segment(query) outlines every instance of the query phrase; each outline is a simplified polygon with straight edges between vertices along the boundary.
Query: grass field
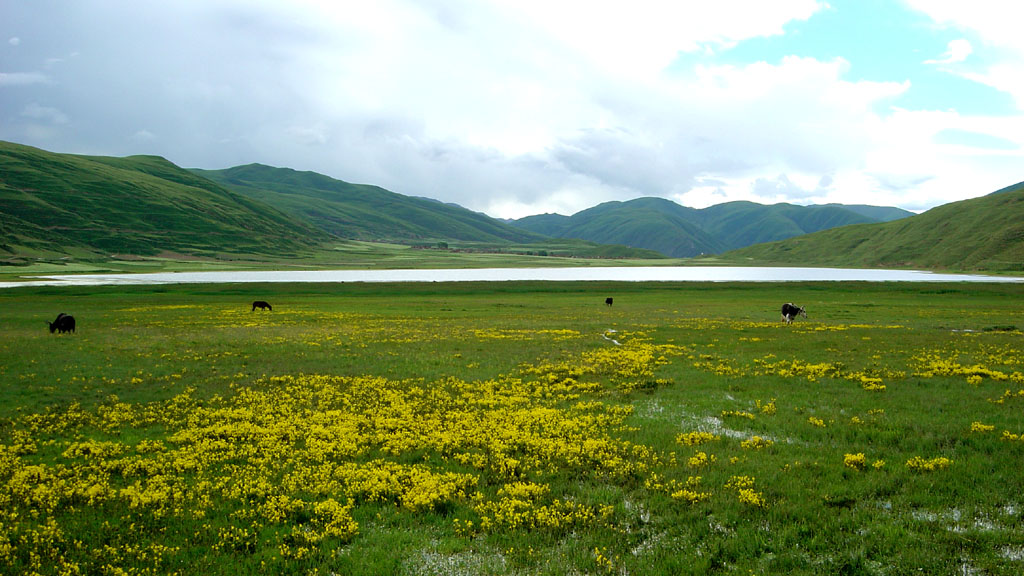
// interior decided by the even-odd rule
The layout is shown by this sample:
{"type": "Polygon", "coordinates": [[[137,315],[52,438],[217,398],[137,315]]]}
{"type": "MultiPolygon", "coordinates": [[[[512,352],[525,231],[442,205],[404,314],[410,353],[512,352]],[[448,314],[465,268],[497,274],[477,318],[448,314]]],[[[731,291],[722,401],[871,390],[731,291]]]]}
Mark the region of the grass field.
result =
{"type": "Polygon", "coordinates": [[[1017,575],[1024,565],[1024,285],[984,284],[435,283],[431,284],[231,285],[7,289],[0,295],[0,573],[21,574],[960,574],[1017,575]],[[50,334],[45,324],[62,311],[77,317],[76,334],[50,334]],[[788,300],[807,307],[809,317],[785,326],[777,309],[788,300]],[[271,301],[273,312],[250,311],[255,299],[271,301]]]}
{"type": "MultiPolygon", "coordinates": [[[[258,255],[224,255],[220,258],[203,258],[170,253],[159,256],[110,258],[105,260],[77,260],[65,258],[37,259],[28,265],[0,265],[0,281],[17,281],[22,278],[37,275],[93,273],[135,273],[189,271],[361,269],[430,269],[475,268],[637,266],[718,265],[725,263],[711,258],[697,261],[663,258],[625,258],[616,255],[622,247],[589,245],[576,240],[552,240],[533,245],[465,243],[451,244],[449,249],[418,249],[409,245],[358,241],[335,242],[299,258],[274,258],[258,255]]],[[[749,261],[743,261],[739,265],[749,265],[749,261]]]]}

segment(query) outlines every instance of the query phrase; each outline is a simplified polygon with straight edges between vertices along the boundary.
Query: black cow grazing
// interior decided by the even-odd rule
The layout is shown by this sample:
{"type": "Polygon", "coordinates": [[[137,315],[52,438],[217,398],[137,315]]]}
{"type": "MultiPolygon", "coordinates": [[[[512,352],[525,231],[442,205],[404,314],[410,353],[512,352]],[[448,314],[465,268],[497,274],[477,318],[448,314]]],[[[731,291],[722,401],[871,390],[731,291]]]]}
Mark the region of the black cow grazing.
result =
{"type": "Polygon", "coordinates": [[[258,308],[262,310],[268,310],[272,311],[272,307],[268,302],[264,301],[254,301],[252,305],[252,311],[254,311],[258,308]]]}
{"type": "Polygon", "coordinates": [[[798,315],[806,318],[807,315],[804,309],[791,303],[785,303],[781,309],[782,319],[789,325],[798,315]]]}
{"type": "Polygon", "coordinates": [[[74,317],[61,312],[53,322],[48,322],[50,333],[59,332],[57,333],[75,332],[76,323],[74,317]]]}
{"type": "Polygon", "coordinates": [[[612,297],[608,297],[607,299],[606,297],[605,304],[608,306],[612,306],[613,304],[613,299],[612,297]]]}

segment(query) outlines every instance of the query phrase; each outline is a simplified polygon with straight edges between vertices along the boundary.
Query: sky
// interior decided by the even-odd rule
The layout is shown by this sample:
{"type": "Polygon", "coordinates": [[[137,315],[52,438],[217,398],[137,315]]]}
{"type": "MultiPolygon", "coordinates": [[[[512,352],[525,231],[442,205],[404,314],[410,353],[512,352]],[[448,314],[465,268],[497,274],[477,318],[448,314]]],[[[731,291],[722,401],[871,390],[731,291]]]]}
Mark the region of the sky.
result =
{"type": "Polygon", "coordinates": [[[374,184],[405,195],[428,197],[506,219],[551,212],[569,215],[607,201],[659,196],[696,209],[729,201],[869,204],[919,210],[990,193],[1024,179],[1024,3],[1001,0],[632,0],[628,2],[595,0],[0,0],[0,139],[65,153],[119,156],[154,153],[186,168],[217,169],[252,163],[314,171],[348,182],[374,184]]]}

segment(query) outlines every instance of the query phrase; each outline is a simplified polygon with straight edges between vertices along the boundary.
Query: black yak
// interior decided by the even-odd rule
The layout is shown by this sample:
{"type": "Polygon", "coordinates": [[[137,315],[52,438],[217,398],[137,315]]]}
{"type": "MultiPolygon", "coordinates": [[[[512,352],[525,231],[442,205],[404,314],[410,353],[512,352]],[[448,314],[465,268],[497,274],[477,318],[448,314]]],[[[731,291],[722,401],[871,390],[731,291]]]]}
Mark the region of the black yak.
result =
{"type": "Polygon", "coordinates": [[[797,315],[803,316],[804,318],[808,317],[803,307],[799,307],[791,303],[787,303],[782,306],[781,310],[782,318],[788,325],[795,319],[797,315]]]}
{"type": "Polygon", "coordinates": [[[258,308],[262,310],[267,310],[272,311],[272,307],[268,302],[264,301],[254,301],[252,305],[252,311],[254,311],[258,308]]]}
{"type": "Polygon", "coordinates": [[[612,297],[608,297],[607,299],[606,297],[605,304],[608,306],[612,306],[613,304],[613,299],[612,297]]]}
{"type": "Polygon", "coordinates": [[[63,313],[59,313],[54,322],[48,322],[50,333],[59,332],[57,333],[75,332],[75,320],[73,316],[63,313]]]}

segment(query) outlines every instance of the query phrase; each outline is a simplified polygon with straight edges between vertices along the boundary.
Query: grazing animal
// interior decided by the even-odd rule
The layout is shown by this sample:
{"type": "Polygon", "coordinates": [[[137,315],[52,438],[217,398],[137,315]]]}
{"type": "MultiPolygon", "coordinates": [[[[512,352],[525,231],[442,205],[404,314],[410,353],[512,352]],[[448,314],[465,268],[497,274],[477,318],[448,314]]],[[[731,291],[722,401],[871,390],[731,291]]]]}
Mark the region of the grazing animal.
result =
{"type": "Polygon", "coordinates": [[[808,317],[803,307],[799,307],[791,303],[787,303],[782,306],[781,310],[782,318],[788,325],[795,319],[797,315],[805,317],[808,317]]]}
{"type": "Polygon", "coordinates": [[[272,307],[268,302],[264,301],[254,301],[252,305],[252,311],[255,311],[258,307],[262,310],[268,310],[272,311],[272,307]]]}
{"type": "Polygon", "coordinates": [[[50,333],[59,332],[57,333],[75,332],[76,323],[74,317],[61,312],[53,322],[48,322],[50,333]]]}
{"type": "Polygon", "coordinates": [[[613,304],[613,299],[612,297],[608,297],[607,299],[606,297],[605,304],[608,306],[612,306],[613,304]]]}

